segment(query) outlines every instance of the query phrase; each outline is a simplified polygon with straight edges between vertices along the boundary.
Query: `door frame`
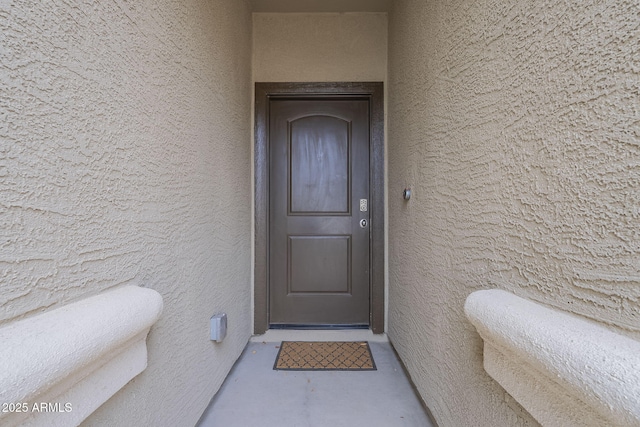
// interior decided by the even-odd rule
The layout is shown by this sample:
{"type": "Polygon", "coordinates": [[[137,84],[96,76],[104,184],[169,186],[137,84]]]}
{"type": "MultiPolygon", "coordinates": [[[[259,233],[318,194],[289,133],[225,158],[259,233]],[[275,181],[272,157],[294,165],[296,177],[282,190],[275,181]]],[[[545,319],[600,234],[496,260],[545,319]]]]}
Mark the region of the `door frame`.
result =
{"type": "Polygon", "coordinates": [[[375,334],[384,333],[385,300],[384,219],[384,113],[383,82],[281,83],[261,83],[255,82],[255,145],[254,150],[255,200],[254,319],[254,334],[263,334],[269,328],[269,244],[269,119],[269,100],[280,98],[296,99],[323,98],[359,98],[368,100],[370,109],[370,159],[369,164],[370,202],[370,327],[375,334]]]}

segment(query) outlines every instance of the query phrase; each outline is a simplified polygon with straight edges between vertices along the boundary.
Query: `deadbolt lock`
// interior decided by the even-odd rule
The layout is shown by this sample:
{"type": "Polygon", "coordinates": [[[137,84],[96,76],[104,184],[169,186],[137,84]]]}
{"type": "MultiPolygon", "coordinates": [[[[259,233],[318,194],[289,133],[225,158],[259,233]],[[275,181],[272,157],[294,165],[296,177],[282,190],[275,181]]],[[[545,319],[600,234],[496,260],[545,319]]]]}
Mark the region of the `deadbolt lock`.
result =
{"type": "Polygon", "coordinates": [[[368,223],[369,222],[365,219],[361,219],[360,222],[360,227],[362,228],[366,228],[368,223]]]}

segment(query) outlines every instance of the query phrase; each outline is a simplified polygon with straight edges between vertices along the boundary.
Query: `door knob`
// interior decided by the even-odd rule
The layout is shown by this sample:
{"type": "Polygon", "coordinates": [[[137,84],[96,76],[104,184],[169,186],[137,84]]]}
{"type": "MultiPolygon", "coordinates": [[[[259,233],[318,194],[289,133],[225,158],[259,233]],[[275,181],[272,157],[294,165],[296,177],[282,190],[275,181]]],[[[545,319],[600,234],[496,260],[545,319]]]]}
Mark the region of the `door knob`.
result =
{"type": "Polygon", "coordinates": [[[360,227],[362,228],[366,228],[368,223],[369,222],[365,219],[361,219],[360,222],[360,227]]]}

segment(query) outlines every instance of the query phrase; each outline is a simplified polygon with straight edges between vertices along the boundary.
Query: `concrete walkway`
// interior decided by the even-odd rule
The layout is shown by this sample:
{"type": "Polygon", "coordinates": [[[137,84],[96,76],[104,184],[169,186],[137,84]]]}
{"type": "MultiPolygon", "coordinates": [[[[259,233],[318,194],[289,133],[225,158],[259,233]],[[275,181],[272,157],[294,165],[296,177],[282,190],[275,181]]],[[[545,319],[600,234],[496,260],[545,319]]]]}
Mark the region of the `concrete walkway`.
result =
{"type": "Polygon", "coordinates": [[[204,427],[354,427],[432,426],[418,398],[414,392],[391,346],[383,336],[374,336],[368,331],[274,331],[269,334],[252,339],[219,391],[203,415],[198,425],[204,427]],[[369,340],[377,371],[274,371],[273,367],[281,340],[320,341],[324,340],[347,341],[369,340]]]}

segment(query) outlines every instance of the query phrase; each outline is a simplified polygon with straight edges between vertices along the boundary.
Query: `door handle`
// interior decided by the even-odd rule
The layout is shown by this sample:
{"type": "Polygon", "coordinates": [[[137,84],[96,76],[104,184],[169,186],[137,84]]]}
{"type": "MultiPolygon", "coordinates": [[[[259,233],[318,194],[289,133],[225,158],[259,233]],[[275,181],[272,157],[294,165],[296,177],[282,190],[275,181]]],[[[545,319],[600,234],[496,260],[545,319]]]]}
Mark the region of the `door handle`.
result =
{"type": "Polygon", "coordinates": [[[361,219],[359,224],[360,224],[361,229],[362,228],[366,228],[368,224],[368,221],[365,219],[361,219]]]}

